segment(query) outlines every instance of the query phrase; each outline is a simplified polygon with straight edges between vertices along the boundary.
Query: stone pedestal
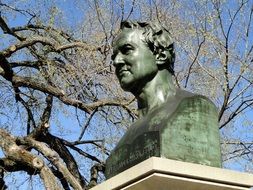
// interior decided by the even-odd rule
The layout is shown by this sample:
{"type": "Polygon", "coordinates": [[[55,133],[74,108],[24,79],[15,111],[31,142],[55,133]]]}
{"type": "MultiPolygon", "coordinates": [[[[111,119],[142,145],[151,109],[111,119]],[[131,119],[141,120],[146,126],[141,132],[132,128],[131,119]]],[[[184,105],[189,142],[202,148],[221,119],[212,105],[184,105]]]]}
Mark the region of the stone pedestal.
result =
{"type": "Polygon", "coordinates": [[[93,188],[90,190],[242,190],[251,189],[253,186],[253,174],[242,173],[224,169],[178,161],[166,159],[162,158],[152,157],[136,165],[113,177],[93,188]]]}

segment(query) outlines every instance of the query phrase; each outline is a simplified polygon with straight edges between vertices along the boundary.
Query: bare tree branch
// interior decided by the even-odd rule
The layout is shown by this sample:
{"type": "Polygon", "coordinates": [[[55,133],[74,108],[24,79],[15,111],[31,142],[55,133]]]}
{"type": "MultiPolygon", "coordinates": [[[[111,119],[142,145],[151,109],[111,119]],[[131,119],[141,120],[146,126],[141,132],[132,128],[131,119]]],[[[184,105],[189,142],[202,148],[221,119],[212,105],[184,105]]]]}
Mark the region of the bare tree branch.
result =
{"type": "Polygon", "coordinates": [[[190,67],[189,67],[185,83],[184,87],[186,88],[188,83],[188,81],[190,77],[191,70],[198,57],[200,51],[202,46],[203,45],[205,41],[205,36],[204,38],[198,46],[198,48],[195,56],[194,59],[190,65],[190,67]]]}
{"type": "Polygon", "coordinates": [[[76,151],[80,154],[88,158],[101,164],[104,163],[96,157],[89,154],[83,151],[79,148],[76,147],[71,143],[63,139],[61,139],[64,144],[72,149],[76,151]]]}
{"type": "Polygon", "coordinates": [[[245,110],[252,105],[253,105],[253,99],[248,99],[250,100],[245,100],[241,102],[239,106],[235,109],[226,121],[220,125],[220,129],[221,129],[225,126],[233,119],[239,114],[243,112],[245,110]]]}
{"type": "Polygon", "coordinates": [[[88,119],[82,129],[80,135],[78,139],[80,141],[82,138],[86,130],[89,125],[91,120],[96,112],[97,112],[97,108],[95,109],[94,109],[92,113],[90,115],[88,119]]]}
{"type": "Polygon", "coordinates": [[[90,182],[88,186],[88,188],[91,188],[97,185],[98,179],[98,173],[101,172],[105,172],[105,166],[100,164],[95,164],[92,168],[91,166],[90,174],[91,172],[91,177],[90,182]]]}
{"type": "Polygon", "coordinates": [[[4,150],[4,154],[8,156],[7,158],[12,160],[15,162],[21,163],[25,165],[27,165],[27,167],[34,168],[37,172],[38,170],[41,177],[44,182],[45,187],[57,190],[60,189],[58,186],[54,176],[51,171],[45,164],[41,158],[30,153],[24,149],[23,149],[15,143],[17,139],[12,136],[8,133],[2,129],[0,129],[0,147],[4,150]]]}
{"type": "MultiPolygon", "coordinates": [[[[80,173],[78,169],[78,166],[74,158],[67,148],[64,146],[65,142],[61,139],[50,134],[47,130],[47,127],[42,134],[37,132],[33,134],[33,135],[34,138],[39,140],[48,144],[51,149],[58,153],[60,157],[66,164],[67,168],[71,174],[75,177],[75,179],[79,181],[79,183],[82,187],[83,189],[85,186],[85,181],[83,177],[80,173]],[[35,134],[38,136],[34,136],[35,134]]],[[[43,124],[41,127],[42,127],[43,130],[43,124]]]]}
{"type": "Polygon", "coordinates": [[[3,168],[0,168],[0,190],[6,190],[7,188],[6,184],[5,186],[4,176],[4,172],[3,168]]]}
{"type": "MultiPolygon", "coordinates": [[[[51,149],[44,143],[36,141],[34,139],[27,137],[23,138],[18,138],[19,143],[20,143],[34,147],[37,150],[42,153],[45,157],[49,159],[52,164],[54,164],[54,166],[58,168],[59,171],[63,174],[66,179],[74,189],[81,190],[83,189],[79,182],[78,181],[70,172],[61,160],[61,159],[57,152],[56,152],[51,149]]],[[[50,170],[48,167],[45,171],[45,173],[48,172],[48,168],[50,170]]]]}

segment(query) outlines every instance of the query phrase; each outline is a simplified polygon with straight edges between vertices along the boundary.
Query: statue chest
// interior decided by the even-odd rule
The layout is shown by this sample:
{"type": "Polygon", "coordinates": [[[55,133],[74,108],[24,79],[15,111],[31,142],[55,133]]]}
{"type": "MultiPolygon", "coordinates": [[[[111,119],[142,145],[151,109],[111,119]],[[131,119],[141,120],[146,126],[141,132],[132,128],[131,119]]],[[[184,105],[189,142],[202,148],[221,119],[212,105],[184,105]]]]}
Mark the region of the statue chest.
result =
{"type": "Polygon", "coordinates": [[[163,157],[171,159],[213,166],[220,167],[221,163],[220,147],[218,127],[217,114],[215,107],[204,99],[198,98],[190,98],[182,101],[176,106],[171,107],[167,105],[157,110],[155,110],[145,117],[133,124],[120,141],[106,162],[106,176],[110,177],[152,156],[163,157]]]}

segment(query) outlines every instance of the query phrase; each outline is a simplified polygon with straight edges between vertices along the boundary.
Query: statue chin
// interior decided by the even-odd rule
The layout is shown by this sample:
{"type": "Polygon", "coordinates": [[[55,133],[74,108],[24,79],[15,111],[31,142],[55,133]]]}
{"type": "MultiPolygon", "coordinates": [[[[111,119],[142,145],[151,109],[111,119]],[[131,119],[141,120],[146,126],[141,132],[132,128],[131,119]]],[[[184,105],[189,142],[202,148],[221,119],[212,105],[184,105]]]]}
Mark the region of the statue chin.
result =
{"type": "Polygon", "coordinates": [[[134,87],[134,83],[129,82],[122,80],[120,80],[120,85],[123,90],[128,92],[132,92],[132,90],[134,87]]]}

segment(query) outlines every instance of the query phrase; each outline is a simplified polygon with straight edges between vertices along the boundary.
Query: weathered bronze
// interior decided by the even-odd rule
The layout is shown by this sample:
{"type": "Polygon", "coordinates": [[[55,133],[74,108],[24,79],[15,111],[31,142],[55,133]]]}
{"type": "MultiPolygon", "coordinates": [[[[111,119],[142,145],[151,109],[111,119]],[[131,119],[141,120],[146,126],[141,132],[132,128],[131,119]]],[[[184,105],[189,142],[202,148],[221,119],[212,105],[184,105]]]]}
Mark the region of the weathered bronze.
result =
{"type": "Polygon", "coordinates": [[[133,124],[120,141],[112,152],[106,162],[106,177],[109,178],[126,169],[152,156],[155,156],[218,167],[221,167],[221,157],[218,124],[218,115],[216,107],[210,100],[203,96],[194,94],[180,89],[176,89],[173,83],[172,76],[174,73],[174,66],[175,54],[172,40],[168,31],[160,25],[152,23],[126,22],[122,22],[121,27],[122,31],[113,44],[113,53],[112,58],[116,74],[122,88],[127,91],[131,92],[137,98],[140,119],[133,124]]]}

